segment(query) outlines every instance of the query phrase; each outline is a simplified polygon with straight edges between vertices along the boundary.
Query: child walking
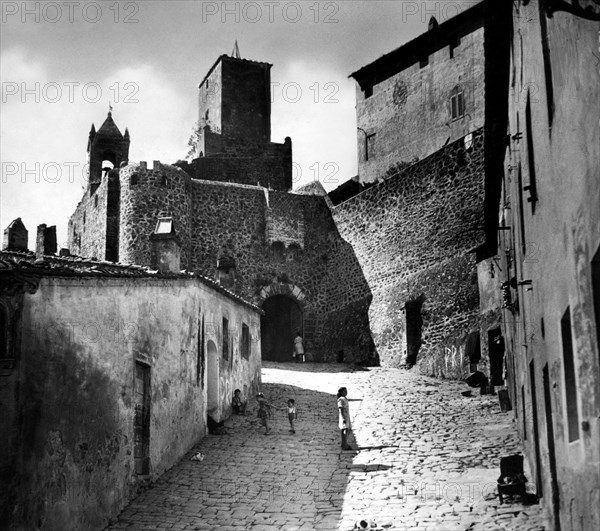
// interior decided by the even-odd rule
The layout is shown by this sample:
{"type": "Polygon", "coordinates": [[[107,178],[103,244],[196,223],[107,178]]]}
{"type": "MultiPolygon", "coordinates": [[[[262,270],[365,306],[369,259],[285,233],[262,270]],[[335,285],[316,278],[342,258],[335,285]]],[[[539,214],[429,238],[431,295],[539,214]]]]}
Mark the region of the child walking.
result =
{"type": "Polygon", "coordinates": [[[290,398],[287,402],[288,419],[290,424],[290,433],[294,434],[295,432],[294,422],[297,418],[297,410],[295,404],[295,400],[290,398]]]}

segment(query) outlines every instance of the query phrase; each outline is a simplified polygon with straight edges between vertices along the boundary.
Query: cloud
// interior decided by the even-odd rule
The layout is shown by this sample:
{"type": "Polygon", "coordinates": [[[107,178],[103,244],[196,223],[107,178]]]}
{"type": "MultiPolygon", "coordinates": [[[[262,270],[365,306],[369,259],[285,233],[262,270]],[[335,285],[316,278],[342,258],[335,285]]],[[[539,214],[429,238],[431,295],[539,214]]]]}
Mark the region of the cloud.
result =
{"type": "MultiPolygon", "coordinates": [[[[1,52],[0,61],[2,68],[2,118],[0,126],[0,150],[2,169],[0,184],[1,227],[5,228],[14,218],[21,217],[32,235],[38,224],[57,225],[58,246],[66,246],[66,234],[68,218],[81,198],[85,183],[84,172],[87,156],[86,149],[89,130],[92,122],[99,128],[106,117],[109,101],[113,104],[113,117],[122,132],[129,126],[131,137],[130,160],[155,160],[171,162],[184,157],[188,136],[195,117],[192,113],[193,99],[179,93],[176,83],[147,64],[117,69],[96,79],[51,78],[43,64],[20,49],[15,48],[1,52]]],[[[29,248],[36,244],[30,237],[29,248]]]]}
{"type": "Polygon", "coordinates": [[[294,179],[294,188],[318,179],[328,191],[332,189],[356,174],[356,128],[354,83],[347,79],[346,74],[335,70],[316,67],[314,63],[296,61],[291,63],[272,79],[272,134],[274,141],[282,142],[285,136],[291,136],[293,143],[294,179]]]}

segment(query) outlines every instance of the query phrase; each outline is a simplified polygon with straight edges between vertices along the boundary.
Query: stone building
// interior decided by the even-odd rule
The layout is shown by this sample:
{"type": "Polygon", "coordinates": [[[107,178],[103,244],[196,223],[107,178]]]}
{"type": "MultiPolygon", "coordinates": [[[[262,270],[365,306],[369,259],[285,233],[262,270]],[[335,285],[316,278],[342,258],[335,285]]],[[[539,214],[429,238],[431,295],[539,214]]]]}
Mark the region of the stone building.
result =
{"type": "Polygon", "coordinates": [[[489,186],[497,188],[499,200],[490,206],[490,215],[500,219],[498,255],[503,293],[503,326],[507,355],[508,389],[519,431],[523,440],[538,495],[555,530],[587,530],[600,528],[600,269],[600,84],[598,37],[600,29],[600,6],[596,0],[573,1],[521,0],[513,3],[514,28],[511,33],[509,119],[504,175],[490,181],[489,186]]]}
{"type": "Polygon", "coordinates": [[[230,415],[233,390],[239,388],[246,397],[254,395],[260,388],[260,309],[204,277],[179,272],[178,264],[167,239],[154,239],[155,254],[162,273],[139,267],[65,257],[41,256],[25,251],[0,251],[0,391],[2,454],[0,461],[0,495],[5,502],[0,513],[0,528],[80,530],[100,529],[128,503],[142,487],[172,466],[206,433],[208,413],[218,421],[230,415]]]}
{"type": "Polygon", "coordinates": [[[262,325],[262,352],[265,359],[292,360],[294,334],[299,330],[303,334],[308,360],[332,360],[345,355],[345,360],[378,363],[368,324],[369,289],[356,259],[336,228],[324,189],[317,182],[292,191],[292,155],[290,138],[281,145],[270,141],[270,64],[221,55],[199,85],[199,129],[193,139],[193,160],[169,165],[155,161],[151,166],[145,162],[129,163],[127,156],[129,135],[121,135],[110,114],[88,145],[90,160],[106,159],[108,163],[90,167],[90,183],[69,223],[69,248],[73,254],[147,266],[151,261],[151,235],[160,219],[170,219],[179,238],[182,268],[209,276],[265,310],[262,325]],[[353,291],[351,302],[345,288],[348,284],[353,291]]]}
{"type": "Polygon", "coordinates": [[[485,215],[485,205],[494,200],[493,191],[486,188],[486,175],[503,173],[503,141],[506,129],[510,11],[509,4],[485,1],[440,24],[432,18],[427,32],[351,74],[356,81],[359,167],[358,177],[331,194],[338,204],[332,210],[337,229],[355,252],[372,295],[369,313],[372,334],[381,362],[390,365],[415,364],[427,374],[449,377],[463,377],[476,367],[489,372],[488,338],[499,334],[500,316],[499,290],[489,285],[491,259],[486,243],[488,234],[495,236],[497,220],[485,215]]]}

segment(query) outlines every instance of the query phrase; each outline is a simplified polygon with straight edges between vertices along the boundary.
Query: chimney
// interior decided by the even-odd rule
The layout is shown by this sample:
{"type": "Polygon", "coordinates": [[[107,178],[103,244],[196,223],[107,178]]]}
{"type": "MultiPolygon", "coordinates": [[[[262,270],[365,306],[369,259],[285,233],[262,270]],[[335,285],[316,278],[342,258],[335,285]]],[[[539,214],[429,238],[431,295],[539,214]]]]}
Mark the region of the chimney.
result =
{"type": "Polygon", "coordinates": [[[154,233],[150,236],[151,248],[151,267],[164,274],[179,274],[181,261],[181,247],[179,239],[176,234],[172,217],[164,217],[158,219],[154,233]]]}
{"type": "Polygon", "coordinates": [[[56,226],[47,227],[46,224],[40,224],[37,228],[36,248],[35,253],[37,258],[47,255],[53,255],[57,252],[56,226]]]}
{"type": "Polygon", "coordinates": [[[3,250],[12,251],[28,251],[28,232],[21,220],[21,218],[17,218],[12,221],[4,231],[3,246],[3,250]]]}

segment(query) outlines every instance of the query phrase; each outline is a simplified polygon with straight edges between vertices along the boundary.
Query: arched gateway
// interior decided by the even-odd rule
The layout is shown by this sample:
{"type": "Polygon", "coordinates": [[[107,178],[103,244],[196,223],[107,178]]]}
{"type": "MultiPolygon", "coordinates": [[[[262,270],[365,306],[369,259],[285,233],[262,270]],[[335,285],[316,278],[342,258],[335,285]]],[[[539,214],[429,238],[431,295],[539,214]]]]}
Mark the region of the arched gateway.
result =
{"type": "Polygon", "coordinates": [[[293,361],[293,343],[295,335],[298,330],[303,336],[303,303],[305,296],[298,287],[288,284],[273,284],[261,291],[261,306],[265,314],[261,319],[261,347],[263,360],[286,362],[293,361]]]}

